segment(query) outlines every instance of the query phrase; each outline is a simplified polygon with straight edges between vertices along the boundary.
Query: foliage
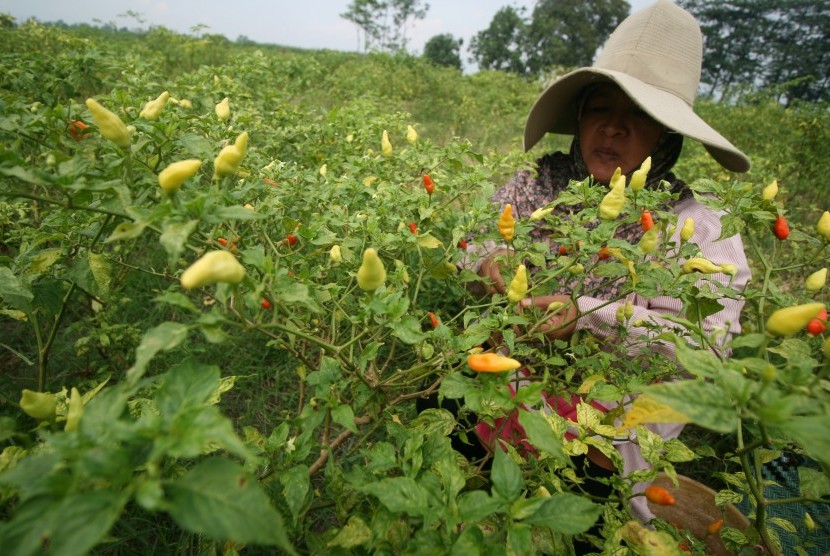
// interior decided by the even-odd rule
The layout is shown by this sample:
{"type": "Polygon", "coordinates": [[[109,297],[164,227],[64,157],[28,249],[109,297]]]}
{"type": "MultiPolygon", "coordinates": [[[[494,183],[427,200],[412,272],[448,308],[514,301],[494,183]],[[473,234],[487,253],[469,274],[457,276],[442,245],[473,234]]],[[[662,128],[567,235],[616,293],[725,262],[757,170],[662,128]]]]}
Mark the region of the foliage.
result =
{"type": "MultiPolygon", "coordinates": [[[[142,47],[133,37],[98,39],[29,23],[0,34],[3,46],[0,130],[0,316],[4,325],[0,474],[0,544],[19,553],[104,551],[138,553],[281,550],[314,553],[566,553],[574,539],[587,540],[608,553],[636,550],[641,535],[627,508],[635,482],[677,472],[696,455],[681,440],[664,441],[643,425],[666,411],[735,441],[718,454],[719,505],[747,498],[754,508],[754,528],[742,532],[725,526],[720,535],[735,549],[774,544],[757,464],[780,450],[796,450],[827,466],[828,361],[820,337],[776,338],[766,332],[766,317],[775,309],[814,300],[827,303],[827,291],[806,294],[800,278],[829,262],[830,245],[812,229],[820,211],[808,203],[790,214],[791,238],[783,243],[771,238],[770,223],[811,189],[816,170],[795,167],[790,157],[802,148],[802,165],[819,168],[825,131],[814,106],[781,107],[758,96],[736,106],[700,104],[709,119],[761,154],[750,182],[721,175],[689,144],[683,174],[714,177],[692,183],[698,199],[722,211],[725,234],[742,233],[756,277],[745,291],[683,271],[680,260],[696,255],[694,240],[678,245],[669,238],[674,221],[663,189],[630,195],[618,220],[598,222],[598,206],[608,188],[590,181],[575,183],[558,199],[572,214],[546,220],[554,241],[580,245],[564,256],[530,240],[531,222],[518,218],[504,279],[526,260],[532,296],[567,287],[584,296],[583,271],[621,284],[618,306],[626,295],[673,295],[684,304],[681,316],[658,323],[619,322],[613,333],[623,347],[639,346],[637,358],[584,333],[554,343],[537,331],[545,311],[519,311],[503,296],[474,298],[466,288],[478,277],[463,267],[477,256],[458,245],[498,241],[498,209],[488,201],[495,184],[534,157],[510,148],[538,86],[496,71],[467,76],[406,56],[301,53],[228,44],[212,55],[228,63],[186,69],[186,37],[172,36],[164,52],[142,47]],[[632,429],[654,470],[602,479],[610,493],[596,499],[584,492],[587,471],[577,457],[593,446],[620,464],[614,445],[632,429]],[[244,280],[185,291],[179,281],[183,271],[204,253],[218,250],[230,252],[246,269],[244,280]],[[476,442],[467,417],[494,424],[509,416],[525,430],[526,442],[497,447],[484,459],[466,458],[450,440],[476,442]],[[607,414],[580,403],[575,423],[539,411],[542,392],[580,395],[587,401],[618,402],[631,395],[648,394],[651,414],[621,406],[607,414]],[[529,373],[518,391],[510,374],[475,375],[466,364],[467,354],[492,341],[508,349],[529,373]],[[90,94],[134,129],[128,150],[101,137],[82,101],[90,94]],[[742,332],[728,342],[702,325],[724,295],[746,301],[742,332]],[[617,226],[638,222],[643,206],[652,210],[662,240],[648,258],[634,244],[613,239],[617,226]],[[237,174],[214,180],[214,157],[245,131],[251,138],[237,174]],[[375,247],[386,269],[385,283],[370,292],[356,287],[361,254],[375,247]],[[160,189],[157,175],[172,162],[199,158],[202,169],[170,194],[160,189]],[[54,393],[55,415],[37,421],[16,404],[23,388],[54,393]],[[416,414],[413,400],[435,392],[461,406],[457,415],[439,407],[416,414]],[[172,97],[156,121],[138,117],[143,105],[167,89],[172,97]],[[781,177],[781,197],[764,201],[759,192],[772,176],[781,177]],[[217,119],[214,106],[229,97],[230,120],[217,119]],[[87,56],[94,78],[84,82],[79,55],[87,56]],[[19,68],[38,68],[44,88],[19,68]],[[423,189],[424,172],[435,181],[432,196],[423,189]],[[598,257],[604,244],[617,250],[611,259],[598,257]],[[668,345],[677,351],[677,361],[659,355],[668,345]],[[767,133],[744,127],[754,117],[767,133]],[[384,132],[393,150],[380,154],[384,132]],[[809,137],[789,131],[804,125],[809,137]]],[[[826,473],[815,472],[800,501],[816,502],[828,491],[826,473]]],[[[662,522],[658,538],[666,547],[683,538],[700,554],[704,545],[662,522]]]]}
{"type": "Polygon", "coordinates": [[[573,67],[590,65],[599,48],[617,25],[628,15],[631,6],[624,0],[597,0],[576,3],[557,0],[544,0],[536,3],[529,20],[522,19],[523,9],[510,6],[503,7],[495,15],[488,28],[475,35],[470,46],[472,58],[481,68],[505,70],[519,74],[539,75],[551,67],[573,67]]]}
{"type": "Polygon", "coordinates": [[[679,2],[700,21],[705,40],[703,67],[703,80],[709,87],[711,93],[730,99],[743,87],[759,88],[780,87],[781,99],[790,102],[796,99],[813,102],[830,100],[830,60],[827,55],[830,38],[830,4],[811,0],[787,0],[783,2],[768,0],[686,0],[679,2]]]}
{"type": "Polygon", "coordinates": [[[463,43],[463,38],[456,39],[450,34],[439,34],[429,39],[424,47],[423,57],[438,65],[446,66],[460,70],[462,69],[462,63],[460,55],[460,48],[463,43]]]}
{"type": "Polygon", "coordinates": [[[480,69],[502,70],[522,75],[526,70],[525,58],[523,50],[523,40],[526,24],[522,18],[523,8],[516,8],[512,6],[505,6],[498,10],[494,16],[488,28],[477,33],[470,42],[471,61],[476,62],[480,69]]]}
{"type": "Polygon", "coordinates": [[[541,0],[535,4],[528,27],[525,50],[527,57],[528,70],[532,73],[541,73],[547,68],[553,66],[578,67],[590,65],[599,49],[611,33],[630,12],[630,4],[624,0],[595,0],[587,2],[564,2],[560,0],[541,0]]]}
{"type": "Polygon", "coordinates": [[[429,6],[420,0],[352,0],[347,11],[340,16],[354,23],[363,33],[363,50],[368,51],[377,49],[390,52],[405,51],[408,40],[406,33],[408,24],[410,20],[422,19],[426,16],[429,6]]]}

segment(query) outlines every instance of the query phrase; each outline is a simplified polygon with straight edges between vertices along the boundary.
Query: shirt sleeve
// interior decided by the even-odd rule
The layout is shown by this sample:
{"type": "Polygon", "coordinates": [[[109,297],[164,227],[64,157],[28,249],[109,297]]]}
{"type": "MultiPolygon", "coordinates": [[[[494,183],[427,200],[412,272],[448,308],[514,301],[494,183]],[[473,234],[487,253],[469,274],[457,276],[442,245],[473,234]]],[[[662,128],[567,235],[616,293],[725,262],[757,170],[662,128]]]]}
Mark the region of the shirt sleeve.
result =
{"type": "MultiPolygon", "coordinates": [[[[675,208],[678,218],[678,227],[671,239],[679,245],[679,231],[686,218],[693,218],[695,223],[695,234],[691,239],[699,248],[702,256],[717,264],[732,263],[738,268],[730,286],[742,293],[751,275],[740,235],[718,240],[721,233],[720,213],[690,198],[679,203],[675,208]]],[[[618,307],[626,301],[633,301],[634,314],[630,322],[642,321],[656,324],[659,330],[669,329],[676,326],[664,316],[678,316],[683,308],[681,300],[666,296],[660,296],[649,299],[633,293],[627,300],[609,303],[605,300],[584,296],[576,300],[581,315],[577,322],[577,329],[587,330],[599,338],[608,338],[616,335],[616,315],[618,307]]],[[[705,318],[702,324],[708,335],[720,330],[719,343],[723,344],[734,334],[740,333],[740,314],[744,304],[744,300],[722,297],[719,301],[723,309],[705,318]]],[[[656,333],[648,328],[631,325],[625,349],[629,355],[635,355],[646,350],[657,352],[674,358],[674,345],[666,342],[646,342],[656,333]]],[[[699,288],[712,288],[712,280],[728,286],[731,277],[722,273],[716,273],[701,279],[697,284],[699,288]]]]}

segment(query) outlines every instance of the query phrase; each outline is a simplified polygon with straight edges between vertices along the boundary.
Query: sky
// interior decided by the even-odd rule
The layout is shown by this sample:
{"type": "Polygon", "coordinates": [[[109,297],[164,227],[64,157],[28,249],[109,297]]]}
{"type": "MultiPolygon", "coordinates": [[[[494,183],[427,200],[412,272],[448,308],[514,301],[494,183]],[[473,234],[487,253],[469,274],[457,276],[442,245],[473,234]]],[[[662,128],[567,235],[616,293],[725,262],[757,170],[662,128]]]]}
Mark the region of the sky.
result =
{"type": "MultiPolygon", "coordinates": [[[[177,32],[190,34],[193,27],[200,24],[209,26],[204,32],[221,34],[231,40],[244,36],[256,42],[305,48],[356,51],[360,49],[356,25],[339,16],[347,10],[351,0],[62,0],[0,0],[0,13],[12,14],[20,23],[32,16],[42,22],[63,21],[67,23],[94,23],[96,19],[103,23],[113,22],[119,27],[133,28],[160,25],[177,32]],[[128,11],[138,12],[146,22],[142,23],[124,15],[128,11]]],[[[467,47],[476,33],[487,28],[496,12],[504,6],[526,7],[528,16],[536,0],[427,0],[429,9],[426,17],[408,28],[408,50],[420,54],[426,41],[438,34],[447,33],[464,40],[461,52],[463,60],[469,57],[467,47]]],[[[651,4],[654,0],[628,0],[634,11],[651,4]]]]}

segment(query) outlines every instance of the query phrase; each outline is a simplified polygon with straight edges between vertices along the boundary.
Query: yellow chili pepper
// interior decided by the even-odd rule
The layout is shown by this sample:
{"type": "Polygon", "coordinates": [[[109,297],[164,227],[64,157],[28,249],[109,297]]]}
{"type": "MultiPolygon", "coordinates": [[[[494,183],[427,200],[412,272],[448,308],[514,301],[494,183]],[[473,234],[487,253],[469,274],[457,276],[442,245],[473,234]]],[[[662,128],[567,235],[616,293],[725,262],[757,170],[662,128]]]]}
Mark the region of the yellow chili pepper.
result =
{"type": "Polygon", "coordinates": [[[249,137],[248,132],[244,132],[237,137],[234,144],[225,146],[216,158],[214,162],[214,179],[234,174],[238,169],[240,163],[246,154],[249,137]]]}
{"type": "Polygon", "coordinates": [[[158,174],[158,180],[161,187],[165,192],[170,193],[177,191],[185,180],[195,175],[201,167],[201,160],[191,159],[173,163],[168,166],[158,174]]]}
{"type": "Polygon", "coordinates": [[[735,276],[738,272],[738,268],[735,264],[726,263],[721,265],[721,272],[727,275],[731,276],[735,276]]]}
{"type": "Polygon", "coordinates": [[[816,228],[817,232],[826,240],[830,240],[830,211],[825,211],[821,216],[817,223],[816,228]]]}
{"type": "Polygon", "coordinates": [[[762,199],[768,201],[772,201],[776,196],[778,194],[779,188],[777,179],[775,179],[762,190],[762,199]]]}
{"type": "Polygon", "coordinates": [[[387,158],[391,158],[393,155],[393,148],[388,136],[388,133],[385,129],[382,134],[381,145],[381,150],[383,157],[387,158]]]}
{"type": "Polygon", "coordinates": [[[521,363],[514,359],[494,353],[478,353],[469,356],[467,361],[469,368],[477,372],[498,373],[514,370],[520,367],[521,363]]]}
{"type": "Polygon", "coordinates": [[[621,325],[625,323],[625,312],[624,305],[619,305],[616,310],[615,315],[615,320],[621,325]]]}
{"type": "Polygon", "coordinates": [[[506,204],[500,217],[497,224],[500,233],[506,242],[510,242],[514,238],[515,232],[515,221],[512,215],[512,208],[511,204],[506,204]]]}
{"type": "Polygon", "coordinates": [[[413,144],[417,142],[418,137],[418,133],[412,125],[408,125],[406,133],[406,139],[409,143],[413,144]]]}
{"type": "Polygon", "coordinates": [[[224,121],[228,120],[231,115],[231,110],[229,104],[229,98],[225,97],[224,99],[215,105],[215,112],[219,120],[224,121]]]}
{"type": "Polygon", "coordinates": [[[31,417],[40,420],[50,420],[54,419],[56,410],[56,403],[53,393],[37,392],[26,389],[24,389],[19,404],[22,410],[31,417]]]}
{"type": "Polygon", "coordinates": [[[639,249],[643,254],[647,255],[655,251],[657,247],[659,238],[658,228],[654,226],[644,233],[638,245],[639,249]]]}
{"type": "Polygon", "coordinates": [[[515,304],[522,300],[526,296],[528,289],[528,280],[526,268],[524,264],[520,264],[517,269],[516,273],[509,285],[507,296],[509,301],[515,304]]]}
{"type": "Polygon", "coordinates": [[[711,274],[723,271],[722,267],[705,258],[699,257],[694,257],[689,259],[683,264],[682,269],[684,273],[698,272],[704,274],[711,274]]]}
{"type": "Polygon", "coordinates": [[[632,318],[634,313],[633,302],[631,301],[626,301],[624,307],[624,314],[627,319],[628,319],[632,318]]]}
{"type": "Polygon", "coordinates": [[[766,323],[766,330],[776,336],[791,336],[804,329],[811,319],[815,318],[826,306],[822,303],[808,303],[800,305],[779,309],[773,312],[768,319],[766,323]]]}
{"type": "Polygon", "coordinates": [[[535,210],[530,216],[530,221],[536,222],[542,220],[546,217],[553,212],[554,208],[552,207],[547,208],[543,207],[535,210]]]}
{"type": "Polygon", "coordinates": [[[648,174],[651,168],[651,157],[649,156],[644,160],[639,169],[632,173],[630,184],[630,189],[634,192],[642,190],[645,186],[648,174]]]}
{"type": "Polygon", "coordinates": [[[342,261],[342,254],[340,245],[335,244],[331,248],[329,252],[329,257],[332,262],[336,264],[342,261]]]}
{"type": "Polygon", "coordinates": [[[146,103],[141,111],[140,110],[139,116],[148,120],[154,121],[160,116],[170,97],[169,91],[165,91],[155,99],[146,103]]]}
{"type": "Polygon", "coordinates": [[[246,273],[245,269],[228,249],[208,252],[186,269],[179,280],[185,289],[191,289],[220,282],[232,284],[237,284],[243,280],[246,273]]]}
{"type": "Polygon", "coordinates": [[[809,275],[805,282],[805,289],[811,293],[816,292],[822,289],[826,282],[828,272],[828,268],[823,268],[809,275]]]}
{"type": "Polygon", "coordinates": [[[76,387],[72,387],[68,404],[66,419],[64,430],[69,431],[76,430],[84,410],[82,397],[79,391],[76,387]]]}
{"type": "Polygon", "coordinates": [[[618,217],[625,203],[625,177],[618,167],[610,181],[611,185],[611,189],[604,197],[600,203],[599,208],[599,215],[602,220],[613,220],[618,217]]]}
{"type": "Polygon", "coordinates": [[[695,224],[694,219],[690,217],[685,220],[683,225],[681,229],[680,236],[682,242],[690,241],[695,232],[695,224]]]}
{"type": "Polygon", "coordinates": [[[117,146],[123,149],[128,149],[130,145],[130,131],[121,119],[112,112],[105,108],[92,98],[86,99],[86,105],[92,114],[93,118],[101,133],[104,137],[112,142],[117,146]]]}
{"type": "Polygon", "coordinates": [[[362,257],[362,263],[357,272],[357,282],[359,287],[365,291],[374,291],[384,283],[386,279],[386,272],[382,261],[378,255],[375,249],[370,247],[365,250],[362,257]]]}

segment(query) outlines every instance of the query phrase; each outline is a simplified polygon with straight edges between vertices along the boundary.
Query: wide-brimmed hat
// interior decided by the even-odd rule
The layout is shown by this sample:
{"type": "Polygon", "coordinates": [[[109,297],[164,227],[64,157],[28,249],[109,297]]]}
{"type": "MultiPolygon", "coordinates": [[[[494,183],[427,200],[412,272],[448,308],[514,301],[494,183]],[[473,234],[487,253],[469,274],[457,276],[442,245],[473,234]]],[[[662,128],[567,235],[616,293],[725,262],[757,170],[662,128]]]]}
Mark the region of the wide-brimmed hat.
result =
{"type": "Polygon", "coordinates": [[[743,173],[751,168],[749,158],[698,116],[693,108],[701,73],[703,44],[699,25],[692,15],[669,0],[658,0],[655,4],[632,14],[621,23],[608,39],[593,66],[577,69],[557,79],[538,98],[531,109],[525,126],[524,147],[528,151],[548,132],[567,134],[576,134],[580,93],[586,85],[606,81],[614,82],[635,102],[656,120],[672,130],[702,143],[714,159],[726,169],[743,173]]]}

